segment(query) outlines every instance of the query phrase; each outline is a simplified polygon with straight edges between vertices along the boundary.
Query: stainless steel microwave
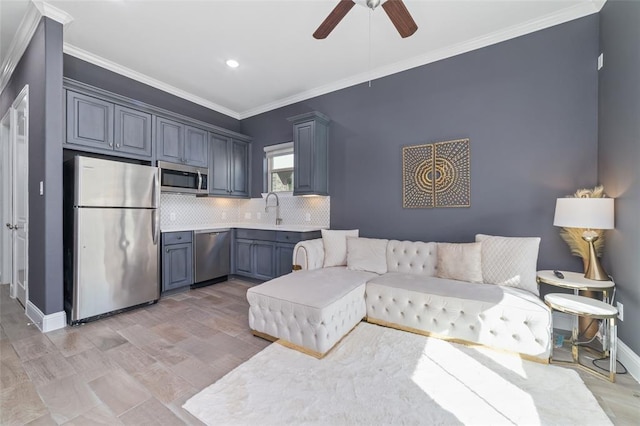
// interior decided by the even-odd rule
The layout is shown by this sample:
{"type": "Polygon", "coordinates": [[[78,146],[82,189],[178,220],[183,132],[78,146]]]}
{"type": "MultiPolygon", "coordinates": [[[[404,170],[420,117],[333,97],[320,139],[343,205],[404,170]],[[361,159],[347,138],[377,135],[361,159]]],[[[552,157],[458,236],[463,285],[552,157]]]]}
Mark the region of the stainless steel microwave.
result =
{"type": "Polygon", "coordinates": [[[167,192],[184,193],[200,195],[208,195],[208,170],[205,168],[171,163],[162,161],[158,161],[157,165],[160,171],[161,192],[167,192]]]}

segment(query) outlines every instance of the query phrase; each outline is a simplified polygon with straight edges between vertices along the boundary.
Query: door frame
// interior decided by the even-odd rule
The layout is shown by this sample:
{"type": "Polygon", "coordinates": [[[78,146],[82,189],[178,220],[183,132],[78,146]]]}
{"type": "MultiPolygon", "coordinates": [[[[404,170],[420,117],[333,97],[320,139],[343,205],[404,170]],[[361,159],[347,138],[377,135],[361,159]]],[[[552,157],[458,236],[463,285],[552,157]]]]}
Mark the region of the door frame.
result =
{"type": "MultiPolygon", "coordinates": [[[[14,226],[16,221],[15,212],[16,191],[14,191],[15,183],[15,172],[17,168],[15,164],[18,125],[17,120],[17,108],[23,100],[26,100],[24,145],[26,154],[25,164],[27,180],[25,187],[26,204],[25,209],[26,226],[24,231],[25,235],[24,271],[24,286],[25,288],[24,301],[25,312],[29,303],[29,288],[28,284],[29,278],[29,195],[28,191],[29,185],[28,179],[29,173],[29,123],[30,119],[29,115],[29,85],[27,84],[22,89],[12,103],[9,109],[10,117],[9,124],[9,152],[11,155],[9,160],[11,173],[11,183],[9,192],[11,199],[10,216],[10,220],[14,226]]],[[[18,272],[16,265],[17,253],[17,240],[15,231],[11,231],[11,251],[12,255],[11,270],[10,293],[10,298],[16,298],[18,294],[17,276],[18,272]]]]}
{"type": "Polygon", "coordinates": [[[12,233],[5,225],[11,221],[12,207],[11,178],[11,106],[0,121],[0,176],[1,180],[0,197],[1,206],[0,215],[0,284],[10,284],[10,294],[13,294],[12,269],[12,233]]]}
{"type": "MultiPolygon", "coordinates": [[[[29,214],[29,130],[30,116],[29,85],[27,84],[22,89],[12,104],[12,108],[14,119],[14,126],[12,150],[12,179],[13,183],[12,188],[16,187],[15,173],[16,169],[15,161],[16,159],[16,143],[18,128],[18,118],[17,111],[18,107],[23,100],[26,101],[24,140],[26,158],[24,167],[26,168],[25,174],[27,181],[24,186],[25,192],[25,215],[26,225],[24,229],[25,239],[24,265],[25,271],[23,280],[25,289],[24,300],[25,311],[29,301],[29,288],[28,284],[29,280],[29,214]]],[[[15,293],[13,297],[17,297],[18,287],[15,280],[18,273],[16,266],[16,260],[18,256],[16,253],[17,239],[14,233],[13,246],[13,285],[15,293]]],[[[15,205],[16,195],[15,190],[13,193],[13,203],[12,214],[15,226],[15,215],[16,209],[15,205]]]]}

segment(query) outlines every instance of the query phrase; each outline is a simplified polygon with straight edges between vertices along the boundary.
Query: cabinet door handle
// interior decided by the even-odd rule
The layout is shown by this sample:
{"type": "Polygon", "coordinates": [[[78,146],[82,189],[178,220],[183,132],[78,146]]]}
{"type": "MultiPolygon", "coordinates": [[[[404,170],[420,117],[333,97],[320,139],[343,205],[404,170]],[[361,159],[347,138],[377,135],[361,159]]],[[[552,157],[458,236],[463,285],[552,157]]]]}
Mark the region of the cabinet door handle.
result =
{"type": "Polygon", "coordinates": [[[119,148],[120,146],[120,144],[116,144],[116,147],[119,148]]]}
{"type": "Polygon", "coordinates": [[[166,252],[167,253],[171,252],[170,251],[167,247],[166,252]]]}
{"type": "Polygon", "coordinates": [[[113,143],[111,141],[109,144],[109,147],[113,147],[113,143]]]}

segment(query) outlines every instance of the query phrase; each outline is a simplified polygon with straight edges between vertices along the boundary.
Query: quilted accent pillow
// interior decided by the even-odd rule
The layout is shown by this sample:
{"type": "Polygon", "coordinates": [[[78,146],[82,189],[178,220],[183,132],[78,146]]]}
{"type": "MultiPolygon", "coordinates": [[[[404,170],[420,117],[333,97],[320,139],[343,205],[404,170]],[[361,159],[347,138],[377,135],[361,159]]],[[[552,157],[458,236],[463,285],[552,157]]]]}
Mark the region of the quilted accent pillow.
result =
{"type": "Polygon", "coordinates": [[[482,275],[485,283],[496,284],[514,287],[529,291],[536,295],[540,295],[536,279],[536,269],[540,238],[536,237],[503,237],[478,234],[475,240],[482,243],[482,275]]]}
{"type": "Polygon", "coordinates": [[[326,230],[321,230],[325,255],[324,260],[323,267],[342,266],[347,265],[347,244],[346,240],[347,236],[355,237],[359,237],[359,230],[326,230]]]}
{"type": "Polygon", "coordinates": [[[453,243],[438,243],[437,256],[437,277],[476,283],[483,283],[481,255],[482,245],[480,242],[459,244],[453,243]]]}
{"type": "Polygon", "coordinates": [[[347,237],[347,269],[359,271],[366,271],[384,275],[387,271],[386,251],[388,240],[384,239],[359,238],[355,237],[347,237]]]}

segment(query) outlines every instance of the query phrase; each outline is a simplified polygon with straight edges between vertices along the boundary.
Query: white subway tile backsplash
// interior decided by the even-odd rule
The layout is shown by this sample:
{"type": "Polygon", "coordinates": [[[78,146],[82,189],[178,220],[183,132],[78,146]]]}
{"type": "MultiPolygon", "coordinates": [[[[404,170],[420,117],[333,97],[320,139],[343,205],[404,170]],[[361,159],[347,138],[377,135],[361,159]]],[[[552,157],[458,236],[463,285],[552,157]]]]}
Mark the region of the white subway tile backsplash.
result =
{"type": "MultiPolygon", "coordinates": [[[[242,199],[219,198],[213,197],[197,197],[189,195],[161,193],[161,224],[163,228],[178,226],[197,226],[216,225],[222,223],[242,223],[275,224],[276,212],[275,207],[271,207],[265,213],[265,202],[264,198],[242,199]]],[[[294,197],[289,194],[281,194],[279,198],[280,204],[280,216],[283,220],[281,224],[310,226],[329,227],[330,223],[330,197],[294,197]]],[[[275,205],[275,200],[272,196],[269,201],[269,205],[275,205]]]]}

